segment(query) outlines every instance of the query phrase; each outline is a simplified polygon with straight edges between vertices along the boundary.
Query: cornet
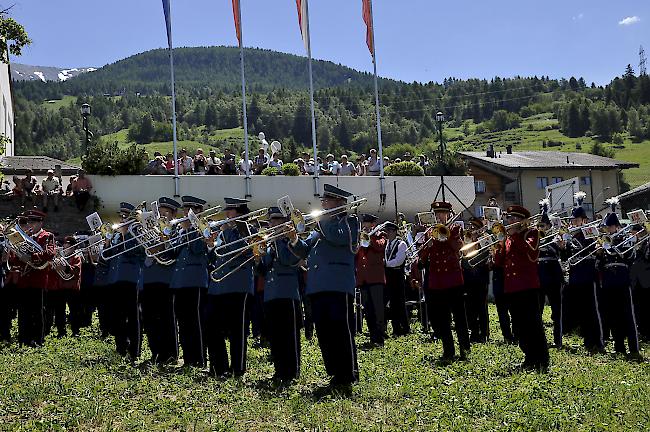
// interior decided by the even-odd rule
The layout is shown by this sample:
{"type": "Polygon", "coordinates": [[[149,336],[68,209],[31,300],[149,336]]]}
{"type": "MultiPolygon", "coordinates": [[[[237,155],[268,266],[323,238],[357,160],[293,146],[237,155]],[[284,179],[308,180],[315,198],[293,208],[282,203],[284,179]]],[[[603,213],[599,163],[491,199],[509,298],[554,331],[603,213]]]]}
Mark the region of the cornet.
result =
{"type": "Polygon", "coordinates": [[[362,230],[360,234],[360,246],[364,248],[366,248],[370,246],[371,237],[379,232],[383,229],[385,225],[388,221],[378,225],[369,232],[364,231],[362,230]]]}

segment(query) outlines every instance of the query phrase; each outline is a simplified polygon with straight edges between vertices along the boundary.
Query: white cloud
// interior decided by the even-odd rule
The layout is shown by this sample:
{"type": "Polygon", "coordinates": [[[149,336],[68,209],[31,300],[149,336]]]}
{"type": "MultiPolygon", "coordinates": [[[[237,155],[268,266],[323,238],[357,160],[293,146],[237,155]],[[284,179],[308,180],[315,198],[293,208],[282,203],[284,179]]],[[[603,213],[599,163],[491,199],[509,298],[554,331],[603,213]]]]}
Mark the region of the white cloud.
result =
{"type": "Polygon", "coordinates": [[[626,17],[617,23],[620,25],[628,26],[629,25],[635,24],[641,21],[641,19],[637,16],[633,16],[629,17],[626,17]]]}
{"type": "Polygon", "coordinates": [[[577,16],[573,16],[572,19],[574,21],[579,21],[583,19],[584,18],[584,14],[582,13],[578,14],[577,16]]]}

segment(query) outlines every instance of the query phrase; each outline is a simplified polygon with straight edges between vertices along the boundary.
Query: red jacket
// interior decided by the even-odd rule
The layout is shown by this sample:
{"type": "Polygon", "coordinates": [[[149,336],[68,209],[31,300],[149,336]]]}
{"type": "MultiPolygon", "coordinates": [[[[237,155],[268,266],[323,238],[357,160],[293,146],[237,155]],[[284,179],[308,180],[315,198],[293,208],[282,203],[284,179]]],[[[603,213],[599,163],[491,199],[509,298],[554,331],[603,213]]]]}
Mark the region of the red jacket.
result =
{"type": "Polygon", "coordinates": [[[538,271],[539,243],[539,231],[535,229],[530,229],[524,232],[509,235],[504,244],[498,246],[494,256],[494,262],[495,266],[503,267],[504,271],[504,293],[514,293],[528,290],[539,289],[540,285],[538,271]]]}
{"type": "Polygon", "coordinates": [[[76,291],[80,290],[82,259],[76,255],[66,258],[71,267],[71,272],[74,276],[73,278],[67,281],[63,280],[54,269],[52,272],[52,278],[56,279],[58,283],[54,284],[50,283],[50,289],[71,290],[76,291]]]}
{"type": "Polygon", "coordinates": [[[374,235],[370,238],[370,245],[366,248],[360,247],[355,257],[356,273],[356,286],[379,284],[385,284],[384,255],[386,244],[386,238],[374,235]]]}
{"type": "Polygon", "coordinates": [[[427,289],[432,290],[440,290],[458,287],[462,286],[464,282],[462,269],[460,264],[459,251],[463,245],[461,227],[457,225],[453,225],[450,230],[450,237],[444,242],[433,240],[429,242],[430,245],[420,252],[419,260],[426,265],[428,261],[428,280],[427,289]]]}
{"type": "MultiPolygon", "coordinates": [[[[50,270],[49,266],[41,270],[35,269],[22,262],[12,253],[9,258],[9,262],[11,267],[20,269],[20,275],[16,283],[17,288],[39,288],[46,289],[48,286],[48,277],[50,270]]],[[[42,247],[43,252],[32,255],[32,262],[38,265],[52,260],[55,255],[54,235],[42,229],[33,239],[42,247]]]]}

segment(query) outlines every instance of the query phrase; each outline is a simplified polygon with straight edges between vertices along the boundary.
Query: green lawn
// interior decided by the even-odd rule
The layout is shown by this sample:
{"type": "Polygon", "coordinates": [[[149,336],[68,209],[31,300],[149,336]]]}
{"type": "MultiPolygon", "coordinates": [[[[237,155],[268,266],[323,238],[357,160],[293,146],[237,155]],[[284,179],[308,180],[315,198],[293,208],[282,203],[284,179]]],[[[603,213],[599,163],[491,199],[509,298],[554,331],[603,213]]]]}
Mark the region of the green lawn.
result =
{"type": "Polygon", "coordinates": [[[75,96],[63,96],[63,98],[49,101],[44,101],[42,104],[43,106],[52,111],[56,111],[63,106],[67,106],[71,103],[76,103],[77,97],[75,96]]]}
{"type": "MultiPolygon", "coordinates": [[[[582,349],[578,338],[569,336],[565,350],[551,350],[551,368],[547,374],[519,372],[512,367],[523,359],[518,347],[501,344],[495,309],[491,306],[492,343],[474,346],[469,361],[442,366],[435,362],[441,354],[441,343],[433,343],[418,331],[406,337],[388,340],[384,348],[359,352],[361,379],[350,395],[322,392],[326,377],[316,340],[303,342],[301,379],[291,387],[277,390],[268,383],[273,372],[268,350],[249,346],[249,370],[243,379],[216,380],[197,370],[157,369],[141,364],[136,369],[115,356],[112,345],[97,339],[97,329],[87,329],[80,338],[48,339],[45,347],[38,350],[9,347],[0,348],[0,430],[184,430],[189,431],[228,430],[275,431],[279,430],[396,431],[408,430],[605,431],[627,431],[648,430],[650,423],[650,363],[632,363],[610,354],[590,356],[582,349]]],[[[363,335],[357,342],[368,340],[363,335]]],[[[552,331],[547,325],[548,338],[552,331]]]]}

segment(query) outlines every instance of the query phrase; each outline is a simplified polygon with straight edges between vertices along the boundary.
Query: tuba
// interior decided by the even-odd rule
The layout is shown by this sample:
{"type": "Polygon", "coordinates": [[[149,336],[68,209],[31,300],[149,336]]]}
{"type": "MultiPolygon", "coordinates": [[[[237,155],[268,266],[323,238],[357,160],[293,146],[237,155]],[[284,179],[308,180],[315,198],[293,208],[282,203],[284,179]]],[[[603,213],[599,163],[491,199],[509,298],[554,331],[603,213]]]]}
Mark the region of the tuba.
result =
{"type": "Polygon", "coordinates": [[[44,269],[48,266],[48,262],[32,262],[32,254],[43,253],[43,248],[35,241],[20,227],[18,223],[14,223],[16,224],[5,233],[8,249],[14,253],[18,259],[30,267],[34,269],[40,270],[44,269]]]}

